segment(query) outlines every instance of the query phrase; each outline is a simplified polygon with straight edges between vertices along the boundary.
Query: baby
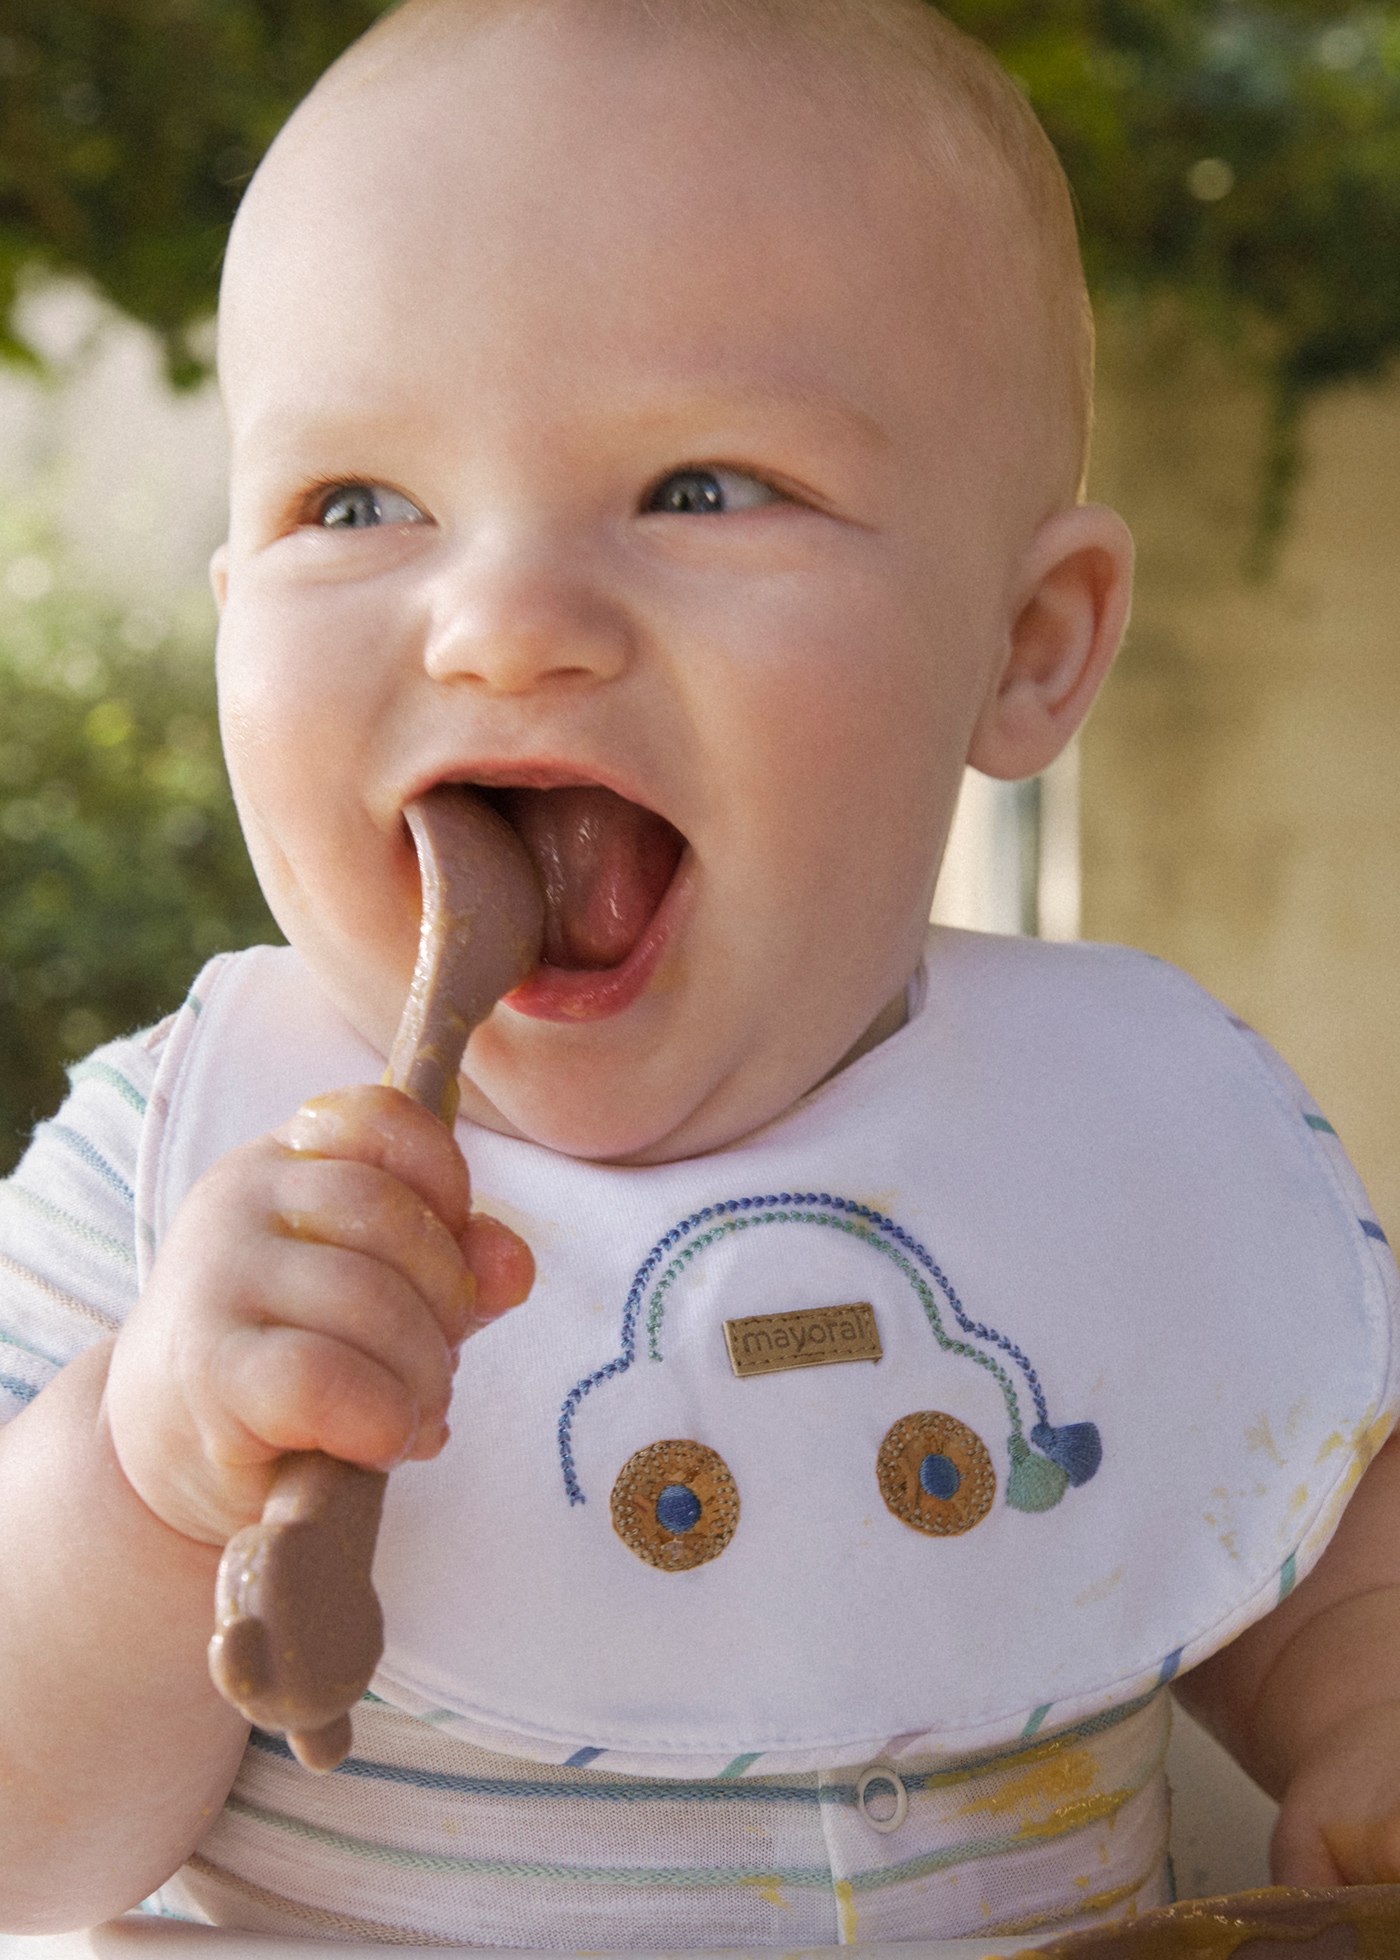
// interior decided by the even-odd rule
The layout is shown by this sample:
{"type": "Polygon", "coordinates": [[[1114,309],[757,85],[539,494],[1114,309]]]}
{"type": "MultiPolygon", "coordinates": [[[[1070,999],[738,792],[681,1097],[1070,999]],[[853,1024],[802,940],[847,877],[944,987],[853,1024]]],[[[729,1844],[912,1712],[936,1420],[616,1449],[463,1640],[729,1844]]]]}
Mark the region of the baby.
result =
{"type": "Polygon", "coordinates": [[[1082,500],[1091,339],[1069,200],[1049,146],[1012,84],[920,0],[409,0],[336,65],[280,136],[246,196],[227,255],[219,349],[232,438],[231,530],[215,561],[223,738],[249,849],[289,945],[215,961],[170,1023],[91,1058],[0,1201],[0,1374],[14,1418],[0,1439],[0,1924],[26,1931],[88,1924],[137,1904],[246,1929],[393,1941],[627,1948],[829,1944],[1091,1925],[1165,1899],[1168,1681],[1283,1801],[1275,1864],[1293,1882],[1400,1878],[1400,1548],[1393,1273],[1382,1237],[1325,1121],[1258,1041],[1177,973],[1131,954],[926,930],[960,773],[1036,773],[1082,723],[1125,626],[1132,547],[1117,516],[1082,500]],[[259,1511],[283,1453],[308,1449],[394,1471],[376,1571],[389,1643],[342,1769],[317,1778],[217,1697],[205,1661],[219,1551],[259,1511]],[[404,807],[437,783],[476,785],[511,818],[547,887],[546,959],[471,1040],[456,1136],[378,1081],[412,965],[420,895],[404,807]]]}

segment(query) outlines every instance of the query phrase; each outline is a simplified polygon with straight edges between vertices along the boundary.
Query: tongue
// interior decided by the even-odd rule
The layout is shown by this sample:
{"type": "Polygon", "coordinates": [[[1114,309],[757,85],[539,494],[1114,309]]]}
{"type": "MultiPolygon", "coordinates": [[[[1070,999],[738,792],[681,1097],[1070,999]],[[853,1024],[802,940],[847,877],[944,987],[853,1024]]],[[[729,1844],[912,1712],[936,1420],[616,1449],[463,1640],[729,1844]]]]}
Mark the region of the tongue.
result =
{"type": "Polygon", "coordinates": [[[673,875],[683,847],[681,835],[661,817],[598,785],[544,790],[518,788],[499,791],[493,799],[513,826],[539,872],[545,896],[544,961],[568,969],[610,968],[621,963],[634,948],[654,914],[673,875]]]}

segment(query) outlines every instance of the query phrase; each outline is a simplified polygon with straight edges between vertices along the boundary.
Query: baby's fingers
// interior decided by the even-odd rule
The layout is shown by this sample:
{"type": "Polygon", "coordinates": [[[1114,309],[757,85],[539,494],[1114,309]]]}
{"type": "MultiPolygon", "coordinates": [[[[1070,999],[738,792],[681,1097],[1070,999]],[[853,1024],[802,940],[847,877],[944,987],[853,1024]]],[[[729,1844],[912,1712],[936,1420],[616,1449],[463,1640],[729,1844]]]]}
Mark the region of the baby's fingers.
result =
{"type": "Polygon", "coordinates": [[[1358,1711],[1319,1737],[1286,1789],[1273,1840],[1271,1861],[1277,1882],[1303,1886],[1386,1884],[1400,1882],[1400,1704],[1385,1703],[1358,1711]]]}
{"type": "Polygon", "coordinates": [[[1324,1859],[1314,1861],[1319,1867],[1325,1862],[1336,1874],[1335,1878],[1307,1879],[1308,1884],[1392,1884],[1400,1880],[1400,1813],[1392,1812],[1372,1818],[1363,1825],[1330,1828],[1325,1834],[1324,1859]]]}
{"type": "Polygon", "coordinates": [[[418,1193],[391,1174],[356,1161],[299,1158],[292,1155],[278,1169],[273,1190],[274,1224],[282,1236],[299,1242],[361,1254],[382,1264],[417,1292],[449,1344],[460,1342],[474,1320],[475,1286],[458,1240],[418,1193]]]}
{"type": "Polygon", "coordinates": [[[433,1422],[434,1435],[423,1437],[423,1414],[419,1401],[402,1377],[378,1360],[343,1341],[299,1326],[246,1327],[229,1336],[221,1352],[219,1372],[223,1413],[241,1428],[242,1438],[227,1437],[215,1452],[228,1458],[230,1467],[242,1467],[241,1459],[269,1459],[290,1451],[319,1451],[368,1469],[389,1470],[429,1442],[436,1449],[444,1433],[440,1414],[433,1422]]]}
{"type": "Polygon", "coordinates": [[[284,1148],[300,1156],[354,1161],[384,1171],[415,1191],[454,1236],[465,1227],[470,1213],[470,1180],[467,1166],[449,1130],[434,1116],[396,1089],[384,1086],[362,1086],[325,1095],[308,1101],[272,1135],[284,1148]]]}
{"type": "Polygon", "coordinates": [[[1342,1869],[1330,1851],[1315,1817],[1285,1808],[1275,1825],[1270,1848],[1271,1876],[1276,1884],[1298,1887],[1335,1887],[1345,1882],[1342,1869]]]}

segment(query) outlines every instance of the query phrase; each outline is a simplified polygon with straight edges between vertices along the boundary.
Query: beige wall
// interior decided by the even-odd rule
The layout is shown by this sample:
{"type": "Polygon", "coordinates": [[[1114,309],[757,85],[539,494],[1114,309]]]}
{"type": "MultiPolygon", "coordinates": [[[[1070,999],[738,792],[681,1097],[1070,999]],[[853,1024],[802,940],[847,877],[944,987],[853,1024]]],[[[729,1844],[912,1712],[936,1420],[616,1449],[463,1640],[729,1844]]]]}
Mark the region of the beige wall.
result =
{"type": "Polygon", "coordinates": [[[1304,424],[1306,467],[1275,572],[1262,584],[1245,575],[1266,424],[1264,398],[1187,332],[1117,316],[1105,322],[1099,435],[1093,493],[1116,504],[1134,525],[1140,552],[1138,599],[1127,647],[1082,741],[1083,934],[1134,943],[1182,965],[1272,1039],[1304,1078],[1346,1141],[1392,1237],[1400,1236],[1400,637],[1400,375],[1380,387],[1338,389],[1312,406],[1304,424]]]}

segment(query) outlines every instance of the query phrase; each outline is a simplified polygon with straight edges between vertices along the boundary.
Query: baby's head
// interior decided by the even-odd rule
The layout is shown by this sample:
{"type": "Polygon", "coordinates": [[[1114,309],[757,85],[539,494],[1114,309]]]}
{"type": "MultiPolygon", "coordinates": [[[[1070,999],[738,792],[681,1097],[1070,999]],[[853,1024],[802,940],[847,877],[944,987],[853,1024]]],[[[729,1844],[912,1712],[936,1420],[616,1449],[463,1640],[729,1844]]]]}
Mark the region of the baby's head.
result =
{"type": "Polygon", "coordinates": [[[487,785],[525,835],[553,890],[547,967],[474,1037],[464,1112],[573,1154],[649,1160],[701,1153],[753,1130],[899,1022],[964,764],[1009,777],[1043,768],[1080,723],[1116,647],[1126,609],[1131,547],[1119,519],[1079,501],[1088,414],[1089,329],[1068,196],[1045,137],[991,61],[914,0],[412,0],[337,63],[281,135],[250,189],[229,247],[219,349],[234,448],[230,540],[216,562],[225,747],[253,858],[280,923],[350,1020],[387,1050],[412,963],[419,893],[403,805],[439,780],[487,785]]]}

